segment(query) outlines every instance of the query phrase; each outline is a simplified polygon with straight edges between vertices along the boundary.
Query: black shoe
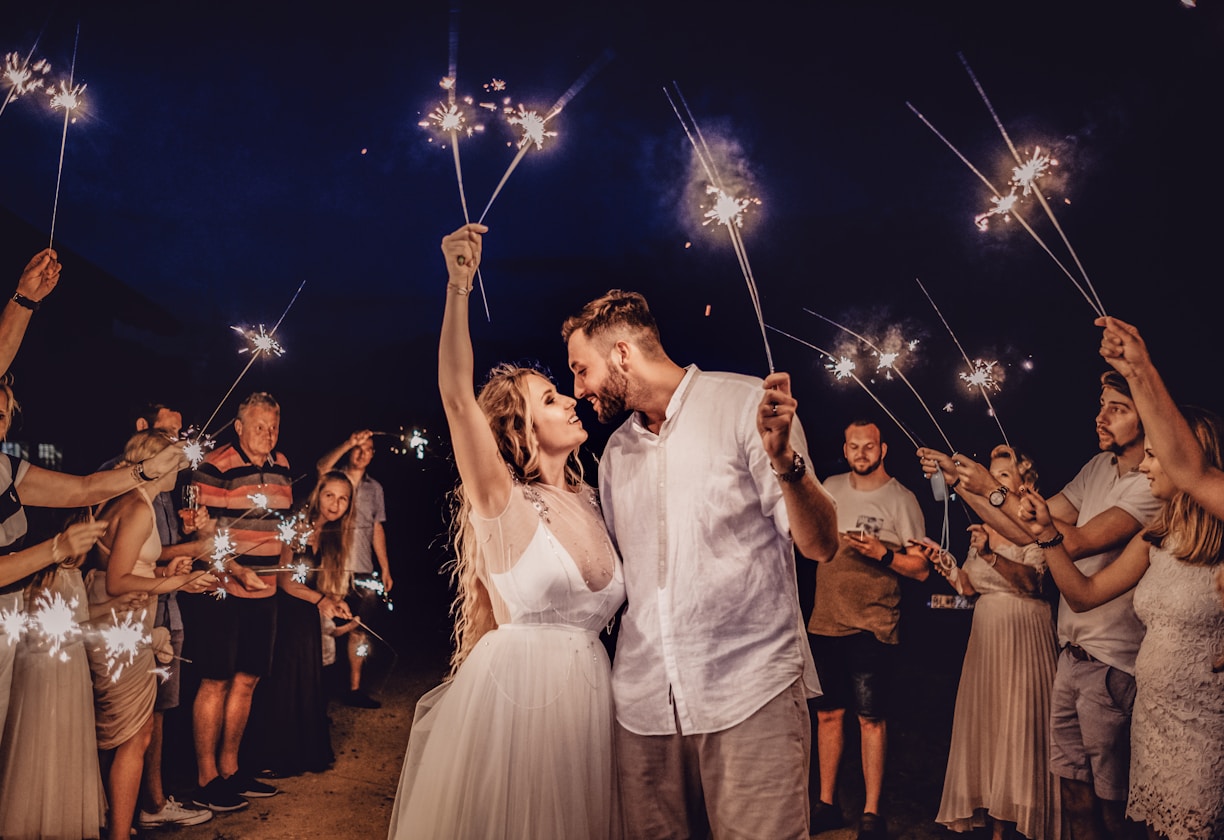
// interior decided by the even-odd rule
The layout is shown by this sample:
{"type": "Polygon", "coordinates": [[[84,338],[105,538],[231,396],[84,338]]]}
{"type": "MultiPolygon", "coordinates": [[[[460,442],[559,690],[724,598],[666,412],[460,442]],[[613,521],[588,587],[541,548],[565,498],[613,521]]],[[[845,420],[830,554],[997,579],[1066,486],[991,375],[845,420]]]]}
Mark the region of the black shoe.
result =
{"type": "Polygon", "coordinates": [[[887,831],[885,819],[877,814],[864,812],[859,824],[858,840],[887,840],[887,831]]]}
{"type": "Polygon", "coordinates": [[[810,834],[817,834],[838,829],[844,827],[845,821],[839,807],[817,800],[811,811],[810,826],[810,834]]]}
{"type": "Polygon", "coordinates": [[[265,798],[273,796],[279,792],[278,788],[260,781],[240,771],[233,776],[229,777],[226,781],[236,793],[242,797],[251,798],[265,798]]]}
{"type": "Polygon", "coordinates": [[[199,787],[192,793],[192,802],[199,807],[206,808],[218,813],[237,811],[248,807],[249,803],[235,792],[227,780],[218,776],[203,787],[199,787]]]}
{"type": "Polygon", "coordinates": [[[381,703],[368,696],[365,692],[359,689],[355,689],[347,692],[343,698],[343,702],[347,705],[360,708],[373,709],[381,708],[381,703]]]}

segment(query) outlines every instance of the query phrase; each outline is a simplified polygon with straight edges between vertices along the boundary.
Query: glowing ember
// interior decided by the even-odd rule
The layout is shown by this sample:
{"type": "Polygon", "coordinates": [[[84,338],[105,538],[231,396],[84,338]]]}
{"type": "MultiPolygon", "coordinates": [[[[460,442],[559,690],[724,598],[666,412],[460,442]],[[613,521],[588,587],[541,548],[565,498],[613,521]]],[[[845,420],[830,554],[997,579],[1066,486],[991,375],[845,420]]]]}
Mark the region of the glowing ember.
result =
{"type": "Polygon", "coordinates": [[[950,401],[943,406],[943,411],[947,413],[953,413],[954,409],[953,405],[950,401]]]}
{"type": "Polygon", "coordinates": [[[298,583],[305,584],[311,568],[304,562],[299,562],[290,567],[293,572],[292,579],[298,583]]]}
{"type": "Polygon", "coordinates": [[[121,623],[113,609],[111,614],[114,625],[98,630],[105,644],[107,669],[111,676],[112,682],[117,682],[126,666],[132,664],[140,649],[151,644],[151,639],[145,631],[143,624],[147,612],[143,610],[138,614],[126,613],[124,619],[121,623]]]}
{"type": "Polygon", "coordinates": [[[460,130],[464,123],[464,118],[457,105],[452,103],[448,105],[441,104],[429,115],[428,120],[418,123],[423,127],[435,127],[444,132],[455,132],[460,130]]]}
{"type": "Polygon", "coordinates": [[[77,108],[81,103],[81,95],[86,88],[85,84],[74,86],[61,80],[58,89],[53,86],[47,89],[50,96],[50,104],[53,109],[62,108],[67,112],[77,108]]]}
{"type": "Polygon", "coordinates": [[[1057,161],[1053,160],[1048,154],[1043,154],[1040,147],[1035,147],[1032,157],[1022,165],[1013,169],[1013,175],[1010,183],[1022,188],[1022,194],[1026,197],[1030,195],[1035,187],[1036,178],[1043,176],[1050,165],[1057,165],[1057,161]]]}
{"type": "Polygon", "coordinates": [[[283,347],[273,338],[272,334],[266,333],[264,325],[260,324],[257,332],[254,330],[246,329],[236,326],[230,328],[241,334],[250,342],[250,346],[239,351],[241,353],[251,352],[257,354],[261,352],[282,356],[285,352],[283,347]]]}
{"type": "Polygon", "coordinates": [[[959,377],[971,388],[999,390],[999,384],[992,373],[997,364],[996,360],[988,362],[976,359],[969,373],[960,372],[959,377]]]}
{"type": "Polygon", "coordinates": [[[892,369],[895,362],[900,354],[896,352],[876,352],[875,354],[878,360],[876,370],[888,369],[892,369]]]}
{"type": "Polygon", "coordinates": [[[836,362],[826,365],[827,369],[831,370],[835,375],[838,380],[849,378],[852,376],[856,366],[852,359],[842,355],[836,362]]]}
{"type": "Polygon", "coordinates": [[[355,654],[359,657],[364,658],[368,657],[370,653],[370,644],[367,642],[363,642],[358,644],[355,650],[355,654]]]}
{"type": "Polygon", "coordinates": [[[521,149],[533,142],[538,150],[542,148],[545,137],[555,137],[557,132],[547,131],[545,127],[545,118],[541,117],[536,111],[528,111],[520,103],[517,114],[507,108],[507,121],[512,125],[520,126],[523,134],[517,146],[521,149]]]}
{"type": "Polygon", "coordinates": [[[236,553],[236,549],[232,541],[228,529],[220,529],[215,535],[212,556],[215,568],[222,571],[225,560],[236,553]]]}
{"type": "Polygon", "coordinates": [[[30,629],[37,632],[50,643],[49,653],[53,657],[60,653],[62,647],[72,641],[80,632],[80,626],[75,618],[75,611],[79,602],[76,597],[66,602],[60,593],[48,593],[44,592],[38,598],[35,609],[28,622],[30,629]]]}
{"type": "Polygon", "coordinates": [[[183,449],[183,454],[189,461],[193,469],[198,468],[203,461],[206,453],[215,447],[215,442],[211,436],[201,434],[193,424],[181,433],[180,439],[189,441],[183,449]]]}
{"type": "Polygon", "coordinates": [[[256,493],[248,494],[247,498],[251,501],[253,508],[267,510],[268,508],[268,498],[264,492],[257,492],[256,493]]]}
{"type": "Polygon", "coordinates": [[[1018,198],[1014,188],[1008,195],[991,197],[991,201],[995,207],[975,217],[975,223],[979,230],[986,231],[988,227],[990,216],[997,216],[1006,217],[1012,212],[1018,198]]]}
{"type": "Polygon", "coordinates": [[[43,78],[50,70],[50,64],[45,60],[40,60],[31,65],[21,59],[17,53],[11,52],[6,55],[3,77],[10,86],[11,90],[10,96],[14,99],[19,97],[23,94],[41,87],[44,82],[43,78]]]}
{"type": "Polygon", "coordinates": [[[443,77],[439,82],[440,87],[445,90],[453,90],[456,82],[455,77],[443,77]]]}
{"type": "Polygon", "coordinates": [[[363,578],[353,580],[355,586],[367,589],[381,595],[385,594],[385,588],[382,582],[375,578],[363,578]]]}
{"type": "Polygon", "coordinates": [[[503,80],[494,78],[489,83],[485,83],[483,87],[487,91],[496,92],[505,90],[506,86],[506,82],[503,80]]]}
{"type": "Polygon", "coordinates": [[[716,194],[716,198],[713,207],[705,213],[703,225],[707,225],[713,222],[729,226],[733,224],[738,228],[743,228],[743,214],[748,207],[754,205],[760,205],[760,200],[752,197],[736,198],[726,194],[723,190],[708,184],[706,190],[707,195],[716,194]]]}

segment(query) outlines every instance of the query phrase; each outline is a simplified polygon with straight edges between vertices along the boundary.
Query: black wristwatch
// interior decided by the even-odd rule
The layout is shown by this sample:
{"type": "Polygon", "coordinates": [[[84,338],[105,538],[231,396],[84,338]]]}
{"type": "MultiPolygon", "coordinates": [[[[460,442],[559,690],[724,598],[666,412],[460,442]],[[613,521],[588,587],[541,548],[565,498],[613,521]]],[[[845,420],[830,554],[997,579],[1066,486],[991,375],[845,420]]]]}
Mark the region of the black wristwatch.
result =
{"type": "Polygon", "coordinates": [[[786,473],[780,473],[773,469],[771,464],[771,471],[779,481],[787,483],[793,483],[798,481],[806,474],[806,462],[800,453],[796,451],[793,455],[793,459],[791,467],[786,473]]]}
{"type": "Polygon", "coordinates": [[[994,507],[998,508],[1003,505],[1009,492],[1008,488],[1004,486],[1000,486],[988,495],[988,502],[994,507]]]}

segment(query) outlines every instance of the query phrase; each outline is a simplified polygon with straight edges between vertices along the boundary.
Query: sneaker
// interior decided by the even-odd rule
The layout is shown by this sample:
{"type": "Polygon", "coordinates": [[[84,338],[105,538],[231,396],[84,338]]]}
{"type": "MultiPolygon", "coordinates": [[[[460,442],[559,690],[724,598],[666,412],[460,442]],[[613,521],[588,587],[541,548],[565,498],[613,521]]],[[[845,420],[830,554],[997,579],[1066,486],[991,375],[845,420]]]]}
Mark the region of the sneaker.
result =
{"type": "Polygon", "coordinates": [[[845,821],[839,807],[818,800],[811,811],[810,822],[810,833],[814,835],[844,827],[845,821]]]}
{"type": "Polygon", "coordinates": [[[213,819],[213,812],[205,807],[197,807],[180,803],[172,796],[168,796],[164,805],[160,811],[153,813],[141,809],[138,814],[138,826],[143,829],[151,829],[168,825],[187,826],[200,824],[213,819]]]}
{"type": "Polygon", "coordinates": [[[279,792],[278,788],[258,780],[240,771],[240,772],[225,780],[239,796],[247,798],[265,798],[273,796],[279,792]]]}
{"type": "Polygon", "coordinates": [[[877,814],[864,812],[860,820],[858,835],[858,840],[887,840],[887,831],[885,819],[877,814]]]}
{"type": "Polygon", "coordinates": [[[360,708],[371,709],[376,709],[381,708],[381,703],[371,697],[363,691],[359,689],[355,689],[347,692],[343,698],[343,702],[347,705],[360,708]]]}
{"type": "Polygon", "coordinates": [[[249,803],[235,792],[227,779],[218,776],[204,786],[198,788],[193,792],[192,801],[196,806],[220,813],[237,811],[248,807],[249,803]]]}

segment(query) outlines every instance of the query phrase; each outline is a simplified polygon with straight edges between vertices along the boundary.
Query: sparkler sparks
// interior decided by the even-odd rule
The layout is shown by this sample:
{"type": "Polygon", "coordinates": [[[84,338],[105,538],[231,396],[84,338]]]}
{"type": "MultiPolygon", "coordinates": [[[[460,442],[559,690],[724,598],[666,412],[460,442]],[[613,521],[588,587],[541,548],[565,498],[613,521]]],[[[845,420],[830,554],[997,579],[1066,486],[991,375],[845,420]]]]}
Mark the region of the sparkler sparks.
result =
{"type": "Polygon", "coordinates": [[[1014,169],[1011,184],[1021,187],[1023,196],[1028,197],[1036,188],[1035,182],[1037,178],[1043,176],[1050,165],[1057,165],[1057,161],[1053,160],[1048,154],[1043,154],[1040,147],[1036,147],[1030,159],[1014,169]]]}
{"type": "Polygon", "coordinates": [[[721,189],[709,184],[706,189],[707,195],[717,194],[713,207],[705,213],[703,225],[707,225],[713,222],[724,225],[742,228],[744,212],[748,207],[761,204],[760,199],[753,197],[736,198],[729,195],[721,189]]]}
{"type": "Polygon", "coordinates": [[[23,613],[19,610],[0,610],[0,628],[3,632],[7,641],[10,646],[17,644],[25,630],[26,624],[26,619],[23,613]]]}
{"type": "Polygon", "coordinates": [[[371,648],[370,644],[367,642],[360,642],[357,646],[354,652],[359,658],[365,658],[369,656],[371,648]]]}
{"type": "Polygon", "coordinates": [[[311,567],[305,562],[299,562],[290,567],[293,572],[292,580],[301,584],[305,584],[311,567]]]}
{"type": "Polygon", "coordinates": [[[993,196],[990,200],[994,204],[993,208],[975,217],[975,224],[979,230],[984,231],[988,229],[990,216],[1000,216],[1004,218],[1009,218],[1018,199],[1014,187],[1009,194],[993,196]]]}
{"type": "Polygon", "coordinates": [[[44,83],[44,77],[52,68],[46,60],[41,59],[31,64],[26,60],[22,60],[16,52],[11,52],[6,55],[3,77],[10,87],[9,99],[15,99],[28,92],[41,88],[44,83]]]}
{"type": "Polygon", "coordinates": [[[518,148],[522,149],[530,144],[534,143],[536,150],[542,149],[545,138],[558,136],[556,132],[547,130],[545,124],[548,117],[541,117],[537,111],[527,109],[520,103],[517,113],[507,108],[507,122],[520,128],[523,134],[518,143],[518,148]]]}
{"type": "Polygon", "coordinates": [[[826,368],[832,371],[837,379],[840,380],[853,377],[853,372],[856,368],[854,361],[850,358],[846,356],[841,356],[838,360],[827,365],[826,368]]]}
{"type": "Polygon", "coordinates": [[[994,375],[994,370],[997,365],[997,361],[986,362],[980,359],[975,359],[968,373],[963,372],[959,374],[960,379],[967,383],[970,388],[986,389],[988,388],[994,391],[999,391],[999,382],[994,375]]]}
{"type": "Polygon", "coordinates": [[[278,356],[284,356],[284,348],[274,339],[273,335],[266,332],[264,325],[260,324],[257,331],[236,326],[231,326],[231,329],[244,336],[251,345],[238,351],[244,353],[250,352],[254,354],[265,353],[278,356]]]}
{"type": "Polygon", "coordinates": [[[43,591],[37,599],[34,612],[29,616],[28,625],[30,629],[39,633],[50,645],[49,654],[54,657],[58,656],[66,662],[67,653],[61,649],[80,634],[81,628],[75,618],[75,612],[80,600],[76,597],[66,602],[59,592],[48,593],[43,591]]]}
{"type": "Polygon", "coordinates": [[[147,611],[143,610],[138,614],[126,613],[122,622],[113,609],[111,615],[114,624],[99,630],[105,647],[106,666],[113,683],[118,681],[124,669],[134,661],[141,648],[151,645],[152,639],[146,632],[144,626],[147,611]]]}
{"type": "Polygon", "coordinates": [[[256,493],[248,494],[247,498],[251,501],[253,507],[257,509],[264,510],[268,510],[268,498],[265,492],[257,492],[256,493]]]}
{"type": "Polygon", "coordinates": [[[58,87],[53,86],[47,89],[50,97],[50,106],[54,109],[63,108],[66,114],[79,107],[82,102],[81,95],[87,86],[83,84],[74,86],[69,82],[61,81],[58,87]]]}
{"type": "Polygon", "coordinates": [[[183,448],[183,454],[190,462],[192,469],[198,468],[205,458],[206,452],[212,450],[215,446],[215,442],[211,436],[199,434],[194,427],[190,427],[182,433],[182,439],[189,441],[183,448]]]}
{"type": "Polygon", "coordinates": [[[219,571],[223,571],[224,562],[230,557],[236,554],[236,548],[230,536],[228,529],[220,529],[215,533],[213,544],[212,558],[214,562],[214,567],[219,571]]]}
{"type": "Polygon", "coordinates": [[[429,114],[427,119],[417,124],[424,128],[433,127],[447,133],[456,132],[462,129],[466,121],[463,114],[455,103],[445,104],[440,104],[434,111],[429,114]]]}

